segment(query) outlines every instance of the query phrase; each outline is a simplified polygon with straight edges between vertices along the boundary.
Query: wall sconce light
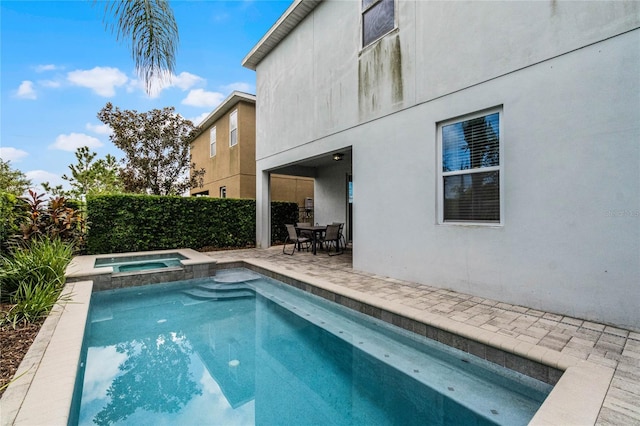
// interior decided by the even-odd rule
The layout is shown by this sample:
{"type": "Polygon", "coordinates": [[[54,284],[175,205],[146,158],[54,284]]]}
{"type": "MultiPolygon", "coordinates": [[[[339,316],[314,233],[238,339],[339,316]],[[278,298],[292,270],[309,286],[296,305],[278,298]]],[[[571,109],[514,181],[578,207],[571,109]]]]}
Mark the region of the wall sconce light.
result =
{"type": "Polygon", "coordinates": [[[343,159],[344,155],[345,154],[340,153],[336,153],[334,154],[333,155],[333,160],[337,161],[341,161],[343,159]]]}

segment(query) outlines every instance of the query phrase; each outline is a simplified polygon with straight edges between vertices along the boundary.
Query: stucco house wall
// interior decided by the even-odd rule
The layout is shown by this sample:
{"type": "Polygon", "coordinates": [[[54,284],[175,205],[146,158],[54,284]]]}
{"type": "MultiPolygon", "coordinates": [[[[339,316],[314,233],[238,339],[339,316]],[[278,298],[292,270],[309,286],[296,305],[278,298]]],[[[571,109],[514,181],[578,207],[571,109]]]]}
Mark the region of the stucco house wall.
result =
{"type": "MultiPolygon", "coordinates": [[[[374,44],[362,49],[360,38],[360,2],[326,1],[321,2],[257,63],[257,158],[258,242],[268,246],[268,221],[263,214],[269,195],[266,175],[279,167],[348,146],[351,150],[354,193],[353,222],[353,268],[573,316],[640,330],[640,108],[640,2],[630,1],[608,2],[446,2],[396,1],[397,28],[374,44]],[[438,123],[496,107],[502,112],[502,223],[489,225],[448,224],[438,222],[438,123]]],[[[339,184],[330,170],[322,169],[316,178],[315,205],[327,205],[320,221],[327,222],[339,196],[333,191],[339,184]]]]}

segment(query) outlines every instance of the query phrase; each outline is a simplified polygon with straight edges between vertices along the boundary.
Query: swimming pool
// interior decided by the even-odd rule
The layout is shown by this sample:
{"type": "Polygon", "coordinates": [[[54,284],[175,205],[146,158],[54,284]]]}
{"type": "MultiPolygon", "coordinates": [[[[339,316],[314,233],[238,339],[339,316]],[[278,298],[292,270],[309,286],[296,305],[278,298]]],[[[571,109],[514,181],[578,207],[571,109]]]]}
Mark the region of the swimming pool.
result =
{"type": "Polygon", "coordinates": [[[159,424],[527,424],[550,390],[550,386],[464,353],[420,337],[245,270],[219,271],[211,278],[93,293],[91,309],[71,424],[115,424],[119,422],[159,424]]]}

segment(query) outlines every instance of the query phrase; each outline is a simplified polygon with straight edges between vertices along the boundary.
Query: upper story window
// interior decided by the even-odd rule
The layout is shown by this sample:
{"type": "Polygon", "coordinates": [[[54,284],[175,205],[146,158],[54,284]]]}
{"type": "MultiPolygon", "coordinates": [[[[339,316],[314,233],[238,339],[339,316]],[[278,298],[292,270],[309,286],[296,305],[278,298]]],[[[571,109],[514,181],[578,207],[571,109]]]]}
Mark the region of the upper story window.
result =
{"type": "Polygon", "coordinates": [[[219,188],[220,198],[225,198],[227,197],[226,186],[223,186],[219,188]]]}
{"type": "Polygon", "coordinates": [[[501,156],[502,146],[501,131],[502,111],[499,109],[468,116],[462,119],[452,120],[438,124],[438,146],[439,150],[438,185],[439,209],[438,213],[439,223],[461,223],[498,224],[502,223],[502,166],[501,156]]]}
{"type": "Polygon", "coordinates": [[[234,110],[230,115],[230,125],[229,123],[230,133],[229,146],[234,146],[238,143],[237,138],[238,129],[237,128],[237,110],[234,110]]]}
{"type": "Polygon", "coordinates": [[[362,33],[363,47],[367,46],[380,38],[395,28],[395,0],[362,0],[362,33]]]}
{"type": "Polygon", "coordinates": [[[210,157],[214,157],[216,154],[216,138],[217,140],[216,132],[216,128],[215,126],[211,128],[210,133],[210,157]]]}

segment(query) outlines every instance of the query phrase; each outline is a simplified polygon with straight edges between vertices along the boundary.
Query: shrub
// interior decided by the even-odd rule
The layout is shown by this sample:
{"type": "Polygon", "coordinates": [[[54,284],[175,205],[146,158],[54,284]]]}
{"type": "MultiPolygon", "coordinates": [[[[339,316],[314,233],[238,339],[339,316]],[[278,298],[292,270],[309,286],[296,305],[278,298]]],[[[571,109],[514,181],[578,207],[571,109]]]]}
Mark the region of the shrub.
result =
{"type": "Polygon", "coordinates": [[[23,240],[28,241],[34,238],[47,237],[72,243],[77,251],[81,251],[84,245],[85,221],[81,211],[69,206],[71,203],[64,197],[55,197],[48,200],[48,203],[44,199],[44,194],[39,194],[29,189],[29,196],[23,198],[26,212],[25,218],[20,225],[23,240]]]}
{"type": "MultiPolygon", "coordinates": [[[[87,235],[87,250],[89,254],[109,253],[181,248],[201,249],[206,247],[225,248],[255,246],[255,229],[256,211],[255,200],[223,198],[133,195],[98,195],[87,197],[87,218],[91,225],[87,235]]],[[[298,208],[296,203],[273,202],[272,207],[272,227],[275,231],[273,241],[281,241],[285,238],[278,234],[284,230],[284,223],[294,223],[297,219],[298,208]]]]}
{"type": "Polygon", "coordinates": [[[62,287],[55,282],[50,282],[36,283],[24,281],[20,283],[20,286],[12,298],[15,303],[7,313],[5,320],[15,328],[21,322],[31,323],[36,322],[46,317],[56,303],[60,303],[59,297],[62,287]]]}
{"type": "Polygon", "coordinates": [[[271,240],[272,244],[283,243],[288,235],[285,224],[294,224],[299,221],[298,207],[297,203],[285,202],[272,202],[271,209],[271,240]]]}
{"type": "Polygon", "coordinates": [[[19,199],[15,195],[10,193],[0,192],[0,253],[6,253],[9,249],[9,243],[10,237],[14,236],[20,231],[19,224],[24,217],[24,211],[20,208],[21,204],[19,199]]]}
{"type": "Polygon", "coordinates": [[[15,247],[8,256],[0,256],[0,300],[13,303],[19,303],[22,297],[33,293],[32,289],[46,288],[50,285],[59,290],[63,287],[66,268],[71,259],[73,252],[72,245],[64,242],[59,239],[37,238],[24,247],[15,247]]]}

